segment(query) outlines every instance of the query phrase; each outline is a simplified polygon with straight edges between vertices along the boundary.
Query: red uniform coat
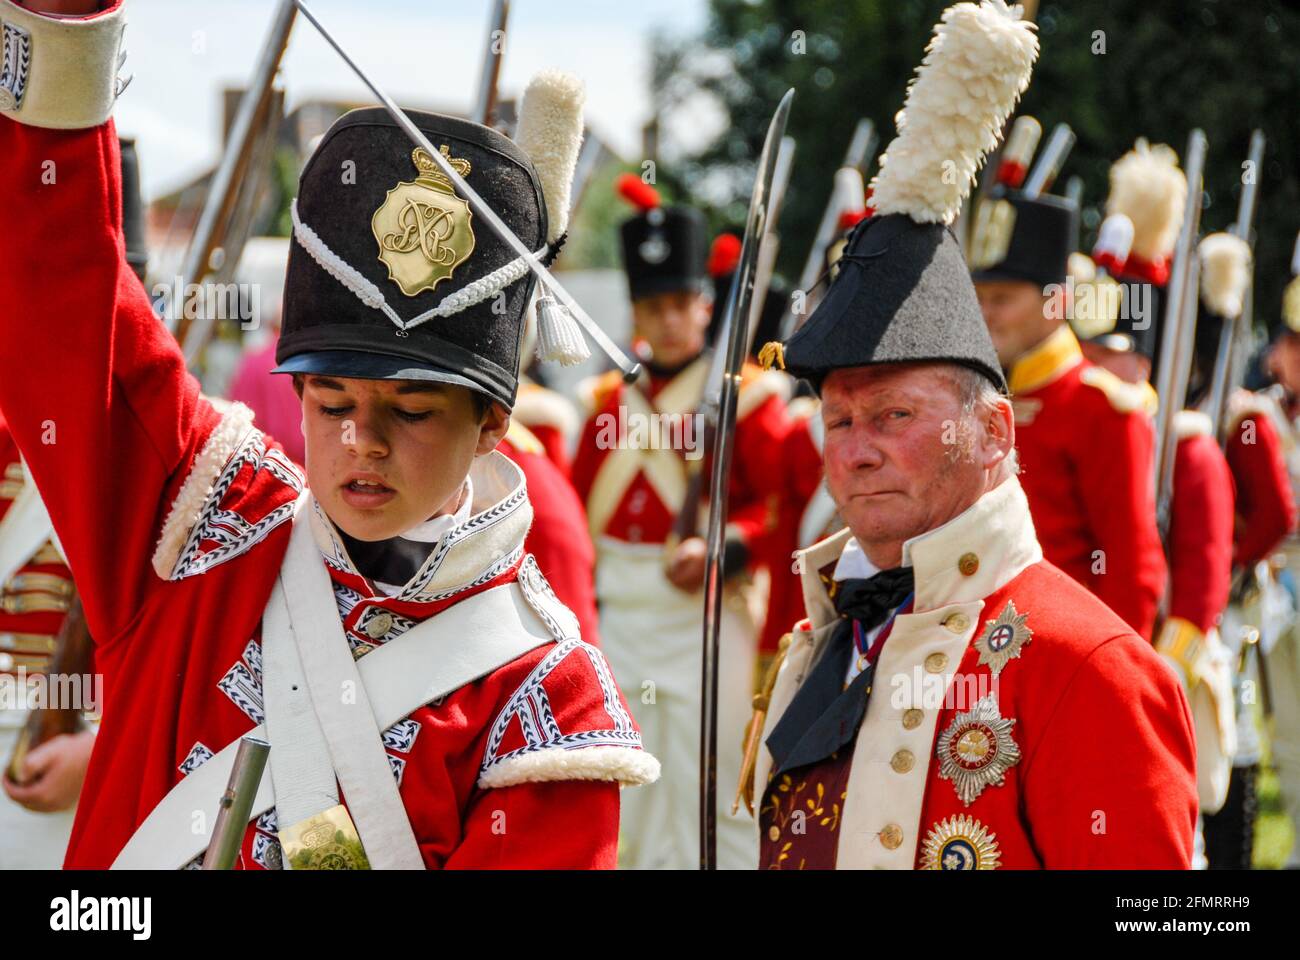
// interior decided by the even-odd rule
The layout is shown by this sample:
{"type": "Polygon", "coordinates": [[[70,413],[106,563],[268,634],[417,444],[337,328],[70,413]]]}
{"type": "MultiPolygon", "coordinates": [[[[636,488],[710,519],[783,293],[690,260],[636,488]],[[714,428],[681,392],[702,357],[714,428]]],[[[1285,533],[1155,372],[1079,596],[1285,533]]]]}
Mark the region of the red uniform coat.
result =
{"type": "MultiPolygon", "coordinates": [[[[574,484],[586,507],[593,537],[606,536],[632,543],[665,543],[672,532],[686,483],[686,449],[632,449],[618,436],[633,437],[634,423],[619,410],[630,410],[627,393],[635,389],[649,410],[669,415],[692,414],[698,406],[708,364],[704,356],[673,377],[651,376],[648,395],[623,383],[617,371],[602,376],[593,387],[590,417],[584,426],[573,467],[574,484]],[[626,482],[604,483],[601,470],[612,455],[637,458],[641,465],[628,470],[626,482]]],[[[785,432],[784,396],[785,382],[779,374],[765,373],[748,364],[742,377],[731,471],[727,535],[747,545],[753,563],[760,544],[775,526],[780,493],[781,439],[785,432]]],[[[708,470],[709,452],[702,449],[704,431],[688,423],[679,433],[701,455],[700,462],[708,470]]]]}
{"type": "Polygon", "coordinates": [[[570,477],[572,468],[570,441],[580,426],[577,411],[563,395],[525,379],[521,379],[515,405],[512,411],[512,421],[526,428],[537,439],[547,456],[566,479],[570,477]]]}
{"type": "Polygon", "coordinates": [[[793,567],[795,551],[808,546],[834,531],[821,529],[824,509],[814,518],[809,513],[830,506],[822,500],[823,466],[822,468],[820,406],[810,398],[801,398],[790,403],[787,432],[781,442],[781,465],[782,489],[777,526],[764,547],[772,575],[766,616],[759,638],[759,653],[770,656],[776,652],[781,636],[806,615],[798,576],[793,567]],[[809,526],[819,527],[810,533],[809,526]]]}
{"type": "Polygon", "coordinates": [[[1170,577],[1169,617],[1187,620],[1203,634],[1216,626],[1228,602],[1231,587],[1234,514],[1233,477],[1228,464],[1213,435],[1209,418],[1195,411],[1182,411],[1174,420],[1179,439],[1176,449],[1168,542],[1170,577]]]}
{"type": "MultiPolygon", "coordinates": [[[[765,785],[760,809],[766,864],[780,867],[903,868],[1186,868],[1190,861],[1197,806],[1193,728],[1187,702],[1173,673],[1152,648],[1079,584],[1042,558],[1019,485],[1007,480],[949,523],[910,542],[905,556],[915,573],[915,608],[897,616],[878,655],[865,715],[853,740],[835,758],[771,775],[773,756],[761,747],[755,783],[765,785]],[[951,760],[977,771],[1001,772],[965,798],[959,795],[951,760]],[[999,673],[988,655],[989,639],[1003,622],[999,673]],[[975,720],[963,714],[991,706],[993,712],[975,720]]],[[[828,646],[839,620],[825,588],[850,535],[846,530],[806,551],[805,596],[812,620],[797,627],[776,684],[763,735],[765,743],[828,646]]]]}
{"type": "Polygon", "coordinates": [[[582,504],[572,487],[541,443],[530,430],[512,419],[511,428],[498,449],[518,465],[524,473],[534,511],[534,519],[526,540],[526,549],[536,557],[540,568],[561,601],[577,616],[584,641],[600,646],[594,584],[595,554],[582,504]]]}
{"type": "Polygon", "coordinates": [[[1156,524],[1153,479],[1154,435],[1144,404],[1150,388],[1130,385],[1083,359],[1074,334],[1064,326],[1013,366],[1008,379],[1013,398],[1022,482],[1046,558],[1091,590],[1136,631],[1150,640],[1166,578],[1166,565],[1156,524]]]}
{"type": "Polygon", "coordinates": [[[1234,416],[1227,436],[1226,455],[1236,486],[1237,536],[1234,559],[1238,566],[1251,567],[1278,547],[1283,538],[1295,527],[1297,516],[1281,440],[1278,431],[1263,402],[1253,394],[1243,391],[1233,398],[1234,416]]]}
{"type": "MultiPolygon", "coordinates": [[[[70,571],[53,542],[46,540],[12,576],[0,584],[0,673],[14,673],[20,666],[30,675],[47,669],[55,637],[66,615],[74,588],[70,571]]],[[[27,483],[18,450],[4,418],[0,414],[0,522],[7,515],[20,489],[27,483]]]]}
{"type": "MultiPolygon", "coordinates": [[[[148,813],[183,775],[260,721],[260,621],[287,544],[292,506],[303,480],[278,447],[252,428],[246,407],[221,411],[201,395],[174,341],[154,318],[147,297],[122,257],[117,141],[112,122],[84,131],[49,131],[0,118],[0,183],[12,229],[0,231],[0,257],[11,266],[0,274],[0,403],[44,497],[81,589],[105,687],[104,720],[91,761],[66,861],[72,867],[106,867],[148,813]],[[53,163],[58,180],[42,179],[53,163]]],[[[621,780],[654,778],[637,743],[564,752],[537,783],[511,779],[497,764],[511,744],[485,749],[489,729],[520,694],[548,697],[556,722],[533,748],[563,750],[553,738],[618,726],[624,707],[595,648],[578,644],[556,663],[546,660],[557,646],[543,646],[397,724],[385,734],[394,774],[427,866],[613,867],[621,780]],[[494,829],[503,810],[510,828],[494,829]]],[[[414,589],[406,601],[380,596],[341,557],[328,564],[347,634],[356,642],[380,642],[477,590],[513,579],[525,557],[522,544],[531,512],[517,468],[495,453],[484,466],[515,486],[494,509],[499,522],[513,524],[518,547],[504,556],[484,556],[467,544],[464,567],[442,595],[414,589]],[[458,589],[481,567],[478,586],[458,589]]],[[[275,864],[274,822],[262,820],[245,838],[243,867],[275,864]]],[[[430,590],[447,580],[434,554],[424,570],[430,590]]]]}

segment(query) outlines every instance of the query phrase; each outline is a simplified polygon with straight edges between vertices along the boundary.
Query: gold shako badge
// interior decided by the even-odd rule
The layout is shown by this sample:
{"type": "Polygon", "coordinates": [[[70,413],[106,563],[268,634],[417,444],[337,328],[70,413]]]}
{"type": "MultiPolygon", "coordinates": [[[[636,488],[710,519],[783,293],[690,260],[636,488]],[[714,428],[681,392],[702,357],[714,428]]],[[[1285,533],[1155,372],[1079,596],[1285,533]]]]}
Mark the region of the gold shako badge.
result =
{"type": "MultiPolygon", "coordinates": [[[[432,290],[470,256],[475,246],[469,204],[454,193],[450,180],[443,174],[427,151],[417,147],[411,155],[418,172],[415,181],[402,182],[389,190],[385,200],[372,216],[372,229],[379,246],[379,258],[388,268],[390,279],[396,282],[405,295],[414,296],[426,290],[432,290]]],[[[440,152],[463,178],[472,170],[469,161],[451,157],[448,146],[443,145],[440,152]]]]}
{"type": "Polygon", "coordinates": [[[923,841],[921,857],[923,870],[992,870],[1000,867],[1000,850],[995,837],[980,821],[966,815],[957,815],[940,821],[932,826],[923,841]]]}
{"type": "Polygon", "coordinates": [[[979,653],[978,664],[989,666],[993,676],[997,677],[1010,660],[1020,657],[1023,646],[1032,639],[1032,630],[1026,626],[1027,614],[1018,614],[1013,601],[1009,600],[1003,611],[996,619],[988,621],[982,634],[974,643],[979,653]]]}
{"type": "Polygon", "coordinates": [[[1005,773],[1021,758],[1020,750],[1010,734],[1016,720],[1001,717],[995,697],[989,694],[977,701],[971,710],[959,713],[939,737],[936,748],[940,766],[939,777],[952,781],[959,797],[967,807],[990,785],[1002,785],[1005,773]]]}

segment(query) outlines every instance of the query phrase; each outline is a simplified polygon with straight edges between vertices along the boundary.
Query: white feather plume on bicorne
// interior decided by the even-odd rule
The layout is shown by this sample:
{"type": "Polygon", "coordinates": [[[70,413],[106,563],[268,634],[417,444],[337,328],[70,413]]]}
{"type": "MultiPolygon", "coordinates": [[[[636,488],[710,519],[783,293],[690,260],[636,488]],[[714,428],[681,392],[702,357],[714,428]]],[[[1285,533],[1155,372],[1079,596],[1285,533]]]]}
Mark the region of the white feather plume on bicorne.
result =
{"type": "Polygon", "coordinates": [[[1197,249],[1201,262],[1201,295],[1207,307],[1215,314],[1231,320],[1237,319],[1241,315],[1246,290],[1250,282],[1251,252],[1248,244],[1237,236],[1227,233],[1216,233],[1205,236],[1197,249]]]}
{"type": "Polygon", "coordinates": [[[904,107],[895,118],[898,133],[881,158],[880,169],[872,183],[875,214],[902,213],[921,223],[952,223],[987,153],[996,147],[1005,121],[1028,84],[1038,49],[1035,25],[1021,19],[1022,7],[999,0],[986,0],[982,3],[960,2],[945,10],[909,89],[904,107]]]}
{"type": "Polygon", "coordinates": [[[535,75],[526,88],[520,109],[515,141],[528,155],[536,168],[546,202],[548,219],[548,242],[554,242],[567,229],[573,177],[583,137],[583,112],[585,93],[582,82],[574,76],[558,71],[548,70],[535,75]]]}
{"type": "Polygon", "coordinates": [[[1179,167],[1177,154],[1170,146],[1163,144],[1152,146],[1144,139],[1138,139],[1133,150],[1127,153],[1112,165],[1110,172],[1110,192],[1106,207],[1108,214],[1123,213],[1132,221],[1134,231],[1131,253],[1149,261],[1156,261],[1168,257],[1173,251],[1182,222],[1187,188],[1186,176],[1179,167]]]}

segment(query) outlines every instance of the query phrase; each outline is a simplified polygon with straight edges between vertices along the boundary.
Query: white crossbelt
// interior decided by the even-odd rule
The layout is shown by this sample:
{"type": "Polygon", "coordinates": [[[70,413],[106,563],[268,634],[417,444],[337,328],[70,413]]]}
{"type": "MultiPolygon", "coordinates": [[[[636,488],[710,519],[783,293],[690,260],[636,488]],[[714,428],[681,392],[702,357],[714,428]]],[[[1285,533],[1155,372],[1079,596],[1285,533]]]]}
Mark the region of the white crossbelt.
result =
{"type": "MultiPolygon", "coordinates": [[[[309,757],[325,746],[372,867],[410,866],[413,836],[378,734],[426,704],[487,675],[533,649],[556,640],[516,581],[492,588],[457,603],[353,662],[344,638],[328,576],[311,536],[303,499],[300,503],[285,560],[263,620],[264,680],[269,721],[249,733],[270,740],[269,775],[263,776],[249,817],[257,817],[277,804],[276,786],[285,790],[290,809],[314,812],[337,803],[337,788],[309,757]],[[301,699],[285,701],[284,723],[272,702],[278,681],[270,678],[272,652],[278,665],[299,660],[301,699]],[[346,704],[340,678],[357,680],[354,704],[346,704]],[[397,825],[375,824],[376,816],[391,815],[393,798],[397,798],[397,825]],[[267,725],[284,731],[290,745],[269,735],[267,725]],[[315,662],[320,647],[331,662],[315,662]],[[337,652],[346,657],[352,674],[344,669],[337,652]],[[303,714],[305,704],[317,722],[303,714]]],[[[173,787],[135,832],[113,863],[113,869],[178,869],[207,849],[218,801],[225,789],[239,744],[237,738],[173,787]]],[[[278,823],[292,822],[278,812],[278,823]]]]}
{"type": "Polygon", "coordinates": [[[33,556],[53,534],[53,527],[47,511],[34,482],[29,475],[0,523],[0,585],[6,584],[16,572],[31,560],[33,556]]]}

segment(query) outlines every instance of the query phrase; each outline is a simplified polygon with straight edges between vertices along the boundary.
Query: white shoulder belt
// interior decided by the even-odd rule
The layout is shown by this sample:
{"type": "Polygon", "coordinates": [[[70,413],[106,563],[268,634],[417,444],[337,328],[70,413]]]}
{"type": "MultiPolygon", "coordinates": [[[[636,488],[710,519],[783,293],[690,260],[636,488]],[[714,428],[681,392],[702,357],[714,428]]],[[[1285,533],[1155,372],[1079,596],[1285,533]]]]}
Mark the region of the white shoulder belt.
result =
{"type": "MultiPolygon", "coordinates": [[[[255,818],[275,806],[287,808],[276,815],[282,825],[338,803],[336,775],[370,862],[375,868],[423,866],[378,734],[420,707],[485,676],[531,650],[557,640],[516,581],[468,597],[353,662],[340,622],[327,571],[311,536],[305,493],[296,513],[285,561],[263,618],[264,680],[268,721],[249,733],[270,740],[273,748],[250,815],[255,818]]],[[[178,869],[207,849],[218,801],[225,789],[239,743],[237,738],[174,786],[140,826],[114,861],[113,869],[178,869]]]]}

